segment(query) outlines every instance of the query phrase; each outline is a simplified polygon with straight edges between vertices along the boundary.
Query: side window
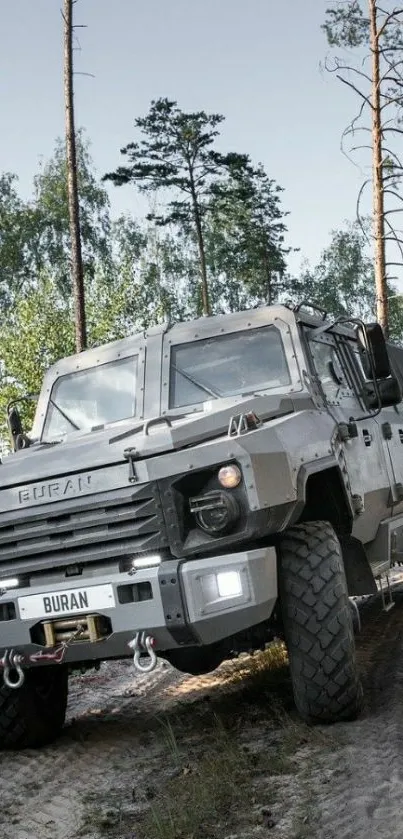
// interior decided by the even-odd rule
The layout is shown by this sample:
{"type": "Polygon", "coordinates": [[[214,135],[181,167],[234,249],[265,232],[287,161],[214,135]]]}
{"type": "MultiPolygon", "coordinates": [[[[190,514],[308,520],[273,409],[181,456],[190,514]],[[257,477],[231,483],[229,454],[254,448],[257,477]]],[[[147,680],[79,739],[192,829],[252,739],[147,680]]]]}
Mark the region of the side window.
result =
{"type": "Polygon", "coordinates": [[[342,393],[346,391],[351,391],[351,385],[347,378],[347,374],[336,346],[330,343],[326,343],[321,341],[310,341],[310,347],[316,373],[326,398],[329,403],[337,403],[342,393]]]}
{"type": "Polygon", "coordinates": [[[388,344],[388,353],[393,373],[397,378],[403,390],[403,349],[395,345],[388,344]]]}

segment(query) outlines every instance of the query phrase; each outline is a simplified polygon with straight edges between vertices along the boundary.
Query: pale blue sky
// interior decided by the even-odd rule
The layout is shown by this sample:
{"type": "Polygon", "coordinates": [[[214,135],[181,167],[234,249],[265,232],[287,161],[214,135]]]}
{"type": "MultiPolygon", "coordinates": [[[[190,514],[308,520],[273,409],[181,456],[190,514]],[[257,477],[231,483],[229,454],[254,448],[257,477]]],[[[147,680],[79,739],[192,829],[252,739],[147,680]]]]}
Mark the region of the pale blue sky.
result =
{"type": "MultiPolygon", "coordinates": [[[[284,188],[283,205],[289,212],[289,242],[313,262],[329,240],[329,230],[354,217],[360,174],[339,152],[341,131],[354,114],[357,102],[352,94],[332,77],[320,72],[319,65],[328,49],[320,28],[328,0],[133,0],[78,0],[75,6],[75,23],[88,25],[77,32],[82,50],[76,53],[76,70],[91,73],[96,77],[77,76],[75,82],[76,122],[85,127],[92,143],[93,158],[100,175],[121,163],[119,148],[134,138],[133,119],[147,111],[151,99],[165,96],[177,100],[182,109],[220,112],[226,116],[220,143],[223,149],[247,152],[284,188]]],[[[0,169],[18,173],[21,193],[28,198],[39,159],[51,155],[55,139],[63,133],[62,31],[61,0],[0,0],[0,169]]],[[[113,211],[140,211],[141,205],[132,187],[109,188],[113,211]]],[[[292,258],[292,268],[299,266],[300,256],[292,258]]]]}

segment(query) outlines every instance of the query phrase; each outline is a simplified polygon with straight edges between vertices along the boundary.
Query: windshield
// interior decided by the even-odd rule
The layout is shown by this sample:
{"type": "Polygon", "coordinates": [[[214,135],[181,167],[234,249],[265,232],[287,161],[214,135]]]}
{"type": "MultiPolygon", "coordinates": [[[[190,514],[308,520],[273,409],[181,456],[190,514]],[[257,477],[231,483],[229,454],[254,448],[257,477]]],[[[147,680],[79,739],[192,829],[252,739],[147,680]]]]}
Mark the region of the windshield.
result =
{"type": "Polygon", "coordinates": [[[137,356],[107,363],[100,366],[66,375],[57,380],[52,389],[43,436],[46,440],[58,438],[75,429],[89,430],[94,427],[135,416],[136,406],[137,356]]]}
{"type": "Polygon", "coordinates": [[[174,346],[171,351],[170,392],[169,405],[171,409],[192,405],[212,399],[290,385],[290,377],[283,345],[279,331],[273,325],[256,329],[219,336],[190,343],[174,346]]]}

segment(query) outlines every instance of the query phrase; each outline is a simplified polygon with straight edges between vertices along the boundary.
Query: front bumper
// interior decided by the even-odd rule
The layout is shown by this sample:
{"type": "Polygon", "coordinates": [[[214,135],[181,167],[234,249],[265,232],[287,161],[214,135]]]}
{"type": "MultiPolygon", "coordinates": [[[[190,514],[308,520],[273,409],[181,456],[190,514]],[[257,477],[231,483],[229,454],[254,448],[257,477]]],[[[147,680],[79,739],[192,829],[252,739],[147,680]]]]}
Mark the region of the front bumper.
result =
{"type": "Polygon", "coordinates": [[[9,614],[13,607],[4,608],[5,604],[14,604],[16,618],[0,621],[0,653],[11,648],[23,654],[25,659],[43,649],[43,645],[34,642],[38,627],[45,621],[54,621],[66,618],[81,619],[88,613],[88,609],[74,614],[63,612],[63,599],[60,595],[67,590],[78,592],[72,601],[80,603],[80,592],[99,586],[112,588],[114,607],[99,609],[111,628],[106,637],[98,641],[76,640],[66,649],[65,662],[76,663],[127,657],[130,653],[128,644],[137,632],[145,631],[155,639],[155,650],[160,652],[186,645],[206,645],[232,636],[270,618],[277,599],[277,568],[275,548],[264,548],[195,560],[177,560],[161,563],[159,567],[144,568],[133,573],[118,573],[109,575],[70,578],[63,583],[15,589],[0,595],[0,615],[9,614]],[[24,618],[24,597],[34,596],[39,604],[43,596],[49,605],[49,596],[62,610],[59,616],[46,614],[45,606],[36,610],[34,618],[24,618]],[[136,599],[134,592],[144,592],[146,585],[147,599],[136,599]]]}

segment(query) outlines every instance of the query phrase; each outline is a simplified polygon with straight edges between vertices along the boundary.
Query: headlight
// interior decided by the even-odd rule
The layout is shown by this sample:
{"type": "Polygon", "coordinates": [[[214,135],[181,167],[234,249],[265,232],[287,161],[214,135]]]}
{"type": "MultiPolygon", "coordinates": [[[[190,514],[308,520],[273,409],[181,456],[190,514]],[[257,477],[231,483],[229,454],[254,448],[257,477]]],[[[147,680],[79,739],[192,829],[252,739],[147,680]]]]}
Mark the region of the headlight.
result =
{"type": "Polygon", "coordinates": [[[198,526],[203,530],[211,535],[228,533],[233,527],[240,516],[240,510],[236,500],[233,496],[226,492],[221,492],[213,491],[197,498],[190,499],[190,510],[195,516],[198,526]]]}
{"type": "Polygon", "coordinates": [[[221,467],[218,473],[218,480],[221,486],[227,489],[232,489],[238,487],[242,479],[242,474],[240,468],[235,464],[229,464],[221,467]]]}

